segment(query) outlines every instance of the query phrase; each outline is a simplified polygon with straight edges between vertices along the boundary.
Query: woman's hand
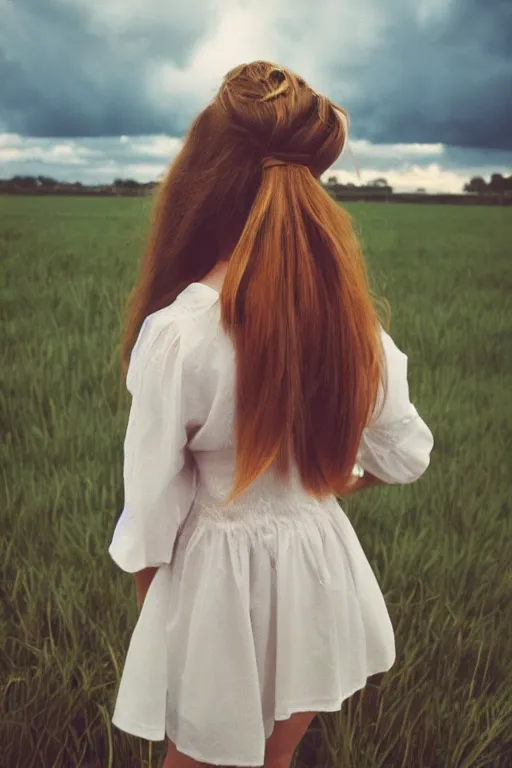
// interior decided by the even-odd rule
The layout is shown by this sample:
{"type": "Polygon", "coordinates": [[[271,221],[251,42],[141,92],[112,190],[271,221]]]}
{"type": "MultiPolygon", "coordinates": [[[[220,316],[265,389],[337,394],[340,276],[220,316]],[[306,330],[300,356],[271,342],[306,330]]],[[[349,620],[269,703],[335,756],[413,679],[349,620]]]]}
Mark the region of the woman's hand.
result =
{"type": "Polygon", "coordinates": [[[134,576],[136,591],[137,605],[140,612],[148,590],[156,573],[159,568],[153,567],[149,567],[147,568],[135,573],[134,576]]]}

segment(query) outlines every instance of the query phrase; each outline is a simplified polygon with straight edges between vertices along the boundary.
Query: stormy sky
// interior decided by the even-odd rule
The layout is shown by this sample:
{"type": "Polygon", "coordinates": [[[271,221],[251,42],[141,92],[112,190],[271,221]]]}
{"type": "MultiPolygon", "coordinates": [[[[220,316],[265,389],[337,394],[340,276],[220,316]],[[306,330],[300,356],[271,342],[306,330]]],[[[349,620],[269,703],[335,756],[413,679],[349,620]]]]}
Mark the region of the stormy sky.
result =
{"type": "MultiPolygon", "coordinates": [[[[0,177],[7,178],[15,174],[43,174],[66,180],[109,182],[118,175],[146,180],[158,177],[179,149],[181,137],[192,119],[212,96],[224,73],[240,62],[263,58],[285,65],[304,76],[312,86],[348,109],[351,117],[351,143],[364,179],[385,175],[395,187],[458,190],[469,176],[512,171],[512,0],[267,0],[196,0],[188,6],[183,0],[0,0],[0,177]]],[[[331,169],[343,180],[358,181],[347,153],[331,169]]]]}

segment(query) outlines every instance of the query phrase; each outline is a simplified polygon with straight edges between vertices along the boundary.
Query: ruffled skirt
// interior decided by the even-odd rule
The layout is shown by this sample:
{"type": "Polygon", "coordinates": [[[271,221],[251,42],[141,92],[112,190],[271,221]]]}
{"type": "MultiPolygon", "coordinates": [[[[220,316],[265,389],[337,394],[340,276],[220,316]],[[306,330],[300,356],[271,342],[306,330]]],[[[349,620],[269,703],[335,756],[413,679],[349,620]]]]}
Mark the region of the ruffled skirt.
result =
{"type": "Polygon", "coordinates": [[[266,741],[276,722],[300,711],[337,711],[344,700],[365,686],[368,676],[389,670],[395,659],[394,634],[382,593],[352,526],[334,498],[325,501],[300,504],[261,501],[249,507],[242,505],[224,510],[195,503],[178,538],[171,565],[160,567],[151,585],[130,642],[112,722],[122,730],[152,741],[170,737],[180,751],[199,761],[215,765],[262,766],[266,741]]]}

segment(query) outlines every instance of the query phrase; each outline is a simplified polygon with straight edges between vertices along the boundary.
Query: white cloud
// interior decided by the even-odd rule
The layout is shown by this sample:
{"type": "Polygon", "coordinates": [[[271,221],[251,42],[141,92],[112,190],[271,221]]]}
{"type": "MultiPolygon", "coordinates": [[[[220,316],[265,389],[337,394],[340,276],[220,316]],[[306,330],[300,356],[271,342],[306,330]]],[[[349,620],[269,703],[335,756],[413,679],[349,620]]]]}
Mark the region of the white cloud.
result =
{"type": "Polygon", "coordinates": [[[81,146],[77,142],[67,143],[55,143],[51,146],[43,146],[36,144],[37,140],[29,139],[24,142],[21,137],[11,134],[0,134],[0,162],[6,163],[19,162],[38,162],[69,166],[82,166],[87,165],[95,154],[94,150],[81,146]]]}
{"type": "Polygon", "coordinates": [[[378,48],[384,35],[388,21],[388,12],[384,3],[377,3],[373,0],[323,0],[321,4],[307,0],[283,0],[272,5],[280,10],[276,15],[276,26],[279,36],[275,54],[283,65],[290,67],[307,79],[314,88],[332,97],[334,90],[338,95],[339,106],[347,107],[350,98],[357,89],[357,80],[354,75],[378,48]]]}
{"type": "Polygon", "coordinates": [[[352,77],[343,75],[344,68],[353,66],[354,59],[368,54],[378,46],[386,21],[386,14],[380,11],[373,0],[360,0],[356,9],[349,0],[324,0],[320,14],[317,5],[307,0],[263,0],[241,3],[237,0],[213,0],[211,7],[215,9],[214,20],[208,31],[196,44],[184,65],[157,60],[150,64],[147,80],[148,93],[152,102],[158,103],[171,98],[178,107],[189,112],[191,103],[198,109],[212,98],[223,76],[232,68],[241,63],[259,59],[274,61],[297,71],[319,89],[332,87],[332,61],[336,59],[336,87],[344,93],[344,101],[349,96],[352,77]]]}
{"type": "MultiPolygon", "coordinates": [[[[160,178],[182,147],[182,139],[164,135],[63,140],[25,138],[15,134],[0,134],[0,176],[7,179],[15,175],[43,175],[66,181],[80,180],[85,183],[110,182],[116,178],[132,178],[144,182],[160,178]]],[[[458,150],[454,158],[453,150],[441,144],[399,144],[377,145],[355,139],[350,143],[357,165],[353,161],[350,152],[346,152],[323,177],[336,176],[341,183],[365,183],[384,176],[396,191],[423,188],[430,192],[460,192],[464,184],[471,176],[478,175],[488,178],[492,172],[512,173],[512,153],[499,153],[498,157],[473,150],[458,150]]]]}
{"type": "Polygon", "coordinates": [[[199,77],[212,88],[216,87],[227,71],[242,62],[260,58],[272,60],[275,53],[277,41],[269,23],[272,13],[267,2],[255,7],[241,7],[231,2],[222,15],[217,26],[210,37],[206,39],[191,58],[189,68],[190,73],[199,77]]]}
{"type": "Polygon", "coordinates": [[[183,141],[177,138],[160,136],[154,137],[146,137],[141,141],[134,141],[130,142],[132,149],[136,152],[162,158],[165,162],[174,158],[179,152],[183,145],[183,141]]]}
{"type": "Polygon", "coordinates": [[[150,182],[159,179],[164,174],[167,167],[166,165],[145,163],[136,163],[125,166],[124,167],[126,177],[133,178],[140,182],[150,182]]]}
{"type": "Polygon", "coordinates": [[[0,148],[4,147],[11,148],[22,145],[23,141],[22,137],[16,134],[10,133],[0,133],[0,148]]]}
{"type": "Polygon", "coordinates": [[[414,191],[421,188],[431,193],[439,192],[454,193],[462,193],[463,186],[471,175],[463,170],[443,170],[438,164],[432,163],[426,166],[415,164],[409,165],[405,164],[398,168],[391,166],[387,168],[364,168],[359,177],[355,172],[334,170],[329,171],[324,177],[335,176],[340,183],[366,184],[377,178],[385,178],[395,191],[414,191]]]}
{"type": "Polygon", "coordinates": [[[376,156],[380,158],[386,158],[401,159],[411,157],[421,157],[440,156],[444,153],[445,149],[443,145],[439,143],[435,144],[417,144],[419,143],[405,144],[401,143],[395,144],[373,144],[365,140],[356,140],[351,142],[352,149],[357,156],[359,154],[366,157],[376,156]]]}
{"type": "Polygon", "coordinates": [[[258,59],[266,59],[273,60],[278,47],[278,36],[272,17],[275,12],[275,5],[267,0],[262,0],[257,7],[240,4],[231,0],[216,3],[218,14],[217,24],[213,25],[210,32],[191,54],[185,68],[173,64],[156,62],[148,82],[148,89],[154,99],[182,97],[189,105],[191,99],[197,103],[198,107],[211,99],[227,71],[243,62],[258,59]]]}

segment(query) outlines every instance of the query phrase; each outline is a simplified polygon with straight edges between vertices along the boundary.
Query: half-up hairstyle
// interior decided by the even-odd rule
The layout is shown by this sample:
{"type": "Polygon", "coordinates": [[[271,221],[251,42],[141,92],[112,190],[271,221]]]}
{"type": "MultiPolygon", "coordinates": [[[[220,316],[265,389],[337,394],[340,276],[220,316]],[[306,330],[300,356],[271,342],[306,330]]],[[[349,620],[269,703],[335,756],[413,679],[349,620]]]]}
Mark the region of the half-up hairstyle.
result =
{"type": "Polygon", "coordinates": [[[221,324],[233,340],[237,358],[236,442],[237,454],[235,480],[229,502],[239,496],[259,476],[272,466],[285,477],[293,461],[307,490],[319,497],[332,493],[342,495],[350,480],[362,433],[376,409],[383,364],[377,305],[371,294],[360,246],[347,213],[324,191],[318,180],[343,151],[348,121],[345,111],[311,89],[299,76],[267,62],[254,62],[229,71],[214,99],[193,123],[182,149],[160,188],[138,282],[130,298],[122,350],[123,372],[127,367],[131,351],[144,317],[172,302],[189,283],[202,280],[224,253],[231,253],[221,293],[221,324]]]}

